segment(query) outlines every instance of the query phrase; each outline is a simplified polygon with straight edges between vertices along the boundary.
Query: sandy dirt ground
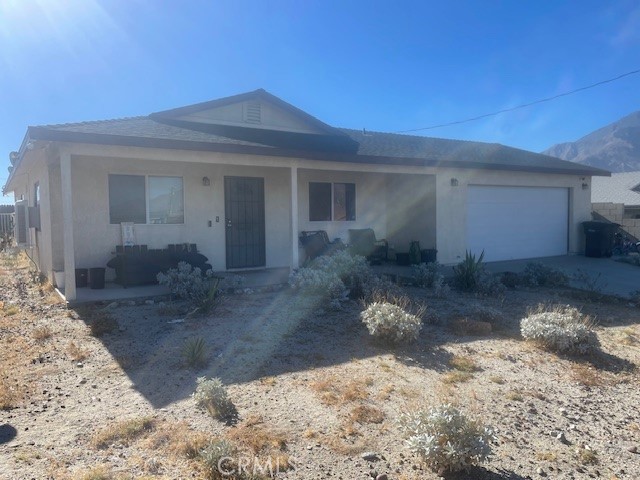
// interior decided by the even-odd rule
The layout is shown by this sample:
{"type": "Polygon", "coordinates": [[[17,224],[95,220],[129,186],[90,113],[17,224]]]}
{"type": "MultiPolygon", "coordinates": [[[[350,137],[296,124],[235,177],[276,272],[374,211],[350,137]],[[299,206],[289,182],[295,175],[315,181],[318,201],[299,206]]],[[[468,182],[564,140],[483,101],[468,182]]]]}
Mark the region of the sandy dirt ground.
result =
{"type": "Polygon", "coordinates": [[[352,300],[337,312],[288,290],[225,296],[209,316],[184,319],[187,306],[158,299],[70,309],[58,302],[49,289],[30,281],[27,269],[5,258],[0,273],[0,404],[0,479],[51,479],[207,478],[196,451],[213,439],[227,439],[239,448],[238,456],[280,461],[289,468],[272,472],[277,479],[364,479],[377,477],[399,480],[440,478],[407,449],[397,423],[400,412],[448,402],[494,429],[497,437],[489,463],[453,478],[486,479],[640,479],[640,381],[636,366],[640,364],[640,307],[623,301],[588,301],[574,290],[526,289],[508,290],[502,299],[454,293],[443,299],[415,287],[405,287],[405,293],[428,307],[420,339],[411,346],[392,348],[373,343],[358,316],[363,306],[352,300]],[[574,305],[597,320],[601,352],[588,358],[562,357],[527,344],[519,336],[519,320],[542,301],[574,305]],[[223,423],[197,408],[192,397],[199,376],[220,377],[239,414],[235,421],[223,423]],[[188,341],[202,336],[207,347],[206,366],[196,370],[186,367],[181,352],[188,341]],[[493,331],[480,336],[467,335],[451,326],[461,318],[489,322],[493,331]],[[139,421],[145,426],[128,435],[109,434],[139,421]],[[93,322],[113,326],[112,332],[92,336],[93,322]]]}

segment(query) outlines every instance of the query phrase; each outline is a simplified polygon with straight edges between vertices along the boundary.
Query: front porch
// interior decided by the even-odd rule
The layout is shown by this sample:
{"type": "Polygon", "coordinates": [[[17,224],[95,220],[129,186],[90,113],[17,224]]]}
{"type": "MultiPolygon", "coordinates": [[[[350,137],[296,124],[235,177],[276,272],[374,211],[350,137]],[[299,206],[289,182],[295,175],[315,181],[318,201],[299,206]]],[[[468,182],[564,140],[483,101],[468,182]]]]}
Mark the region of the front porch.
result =
{"type": "MultiPolygon", "coordinates": [[[[118,284],[106,281],[104,289],[92,289],[88,287],[75,289],[76,298],[67,300],[64,289],[56,289],[59,295],[70,305],[85,303],[148,299],[155,297],[168,296],[170,293],[168,288],[160,285],[144,285],[132,286],[125,288],[118,284]]],[[[273,268],[236,272],[215,272],[221,276],[237,275],[244,278],[241,288],[246,288],[252,290],[287,284],[290,271],[289,267],[283,268],[273,268]]]]}

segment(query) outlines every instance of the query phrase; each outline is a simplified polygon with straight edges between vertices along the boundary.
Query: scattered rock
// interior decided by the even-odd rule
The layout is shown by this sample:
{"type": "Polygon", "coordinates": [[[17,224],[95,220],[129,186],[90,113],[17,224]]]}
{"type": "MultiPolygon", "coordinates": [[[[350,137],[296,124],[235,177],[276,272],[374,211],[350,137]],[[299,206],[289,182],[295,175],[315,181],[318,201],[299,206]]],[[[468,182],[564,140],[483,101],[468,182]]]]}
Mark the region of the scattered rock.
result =
{"type": "Polygon", "coordinates": [[[627,448],[627,451],[631,453],[638,453],[638,447],[634,445],[627,448]]]}
{"type": "Polygon", "coordinates": [[[388,480],[388,476],[385,474],[380,474],[375,477],[376,480],[388,480]]]}
{"type": "Polygon", "coordinates": [[[379,460],[379,457],[377,453],[375,452],[365,452],[361,454],[361,458],[366,461],[375,461],[379,460]]]}

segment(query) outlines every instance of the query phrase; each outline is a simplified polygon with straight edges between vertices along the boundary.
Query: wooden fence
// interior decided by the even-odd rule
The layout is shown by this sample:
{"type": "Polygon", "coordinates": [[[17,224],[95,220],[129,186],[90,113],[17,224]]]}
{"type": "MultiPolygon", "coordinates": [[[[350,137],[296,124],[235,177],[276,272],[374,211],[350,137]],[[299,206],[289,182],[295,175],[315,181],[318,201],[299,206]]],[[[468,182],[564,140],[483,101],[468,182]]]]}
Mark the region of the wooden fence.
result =
{"type": "Polygon", "coordinates": [[[0,234],[4,234],[8,233],[9,235],[13,236],[14,221],[14,213],[0,213],[0,234]]]}

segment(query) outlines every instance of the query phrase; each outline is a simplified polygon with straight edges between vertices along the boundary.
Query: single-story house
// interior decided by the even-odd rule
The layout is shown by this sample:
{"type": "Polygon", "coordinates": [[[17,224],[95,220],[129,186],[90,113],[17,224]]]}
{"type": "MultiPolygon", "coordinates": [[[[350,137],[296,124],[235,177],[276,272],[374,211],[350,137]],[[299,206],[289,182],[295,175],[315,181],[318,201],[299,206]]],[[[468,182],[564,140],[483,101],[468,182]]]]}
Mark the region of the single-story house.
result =
{"type": "Polygon", "coordinates": [[[170,244],[195,243],[217,271],[281,267],[296,268],[300,265],[299,232],[324,229],[330,237],[348,241],[348,229],[372,228],[378,238],[385,238],[396,252],[408,251],[410,242],[417,239],[423,248],[437,249],[440,263],[458,263],[467,250],[478,253],[484,250],[487,261],[562,255],[583,251],[580,222],[591,219],[591,176],[610,175],[602,170],[502,145],[335,128],[261,89],[252,92],[133,118],[29,127],[18,152],[13,152],[11,172],[4,189],[27,204],[36,222],[30,222],[27,242],[41,271],[51,278],[53,271],[64,271],[67,300],[75,299],[74,269],[105,266],[124,236],[133,234],[137,243],[160,249],[170,244]],[[123,223],[135,224],[124,233],[123,223]]]}
{"type": "Polygon", "coordinates": [[[614,173],[609,177],[594,178],[591,194],[591,198],[593,211],[610,221],[620,224],[621,228],[640,240],[640,171],[622,173],[614,173]]]}

